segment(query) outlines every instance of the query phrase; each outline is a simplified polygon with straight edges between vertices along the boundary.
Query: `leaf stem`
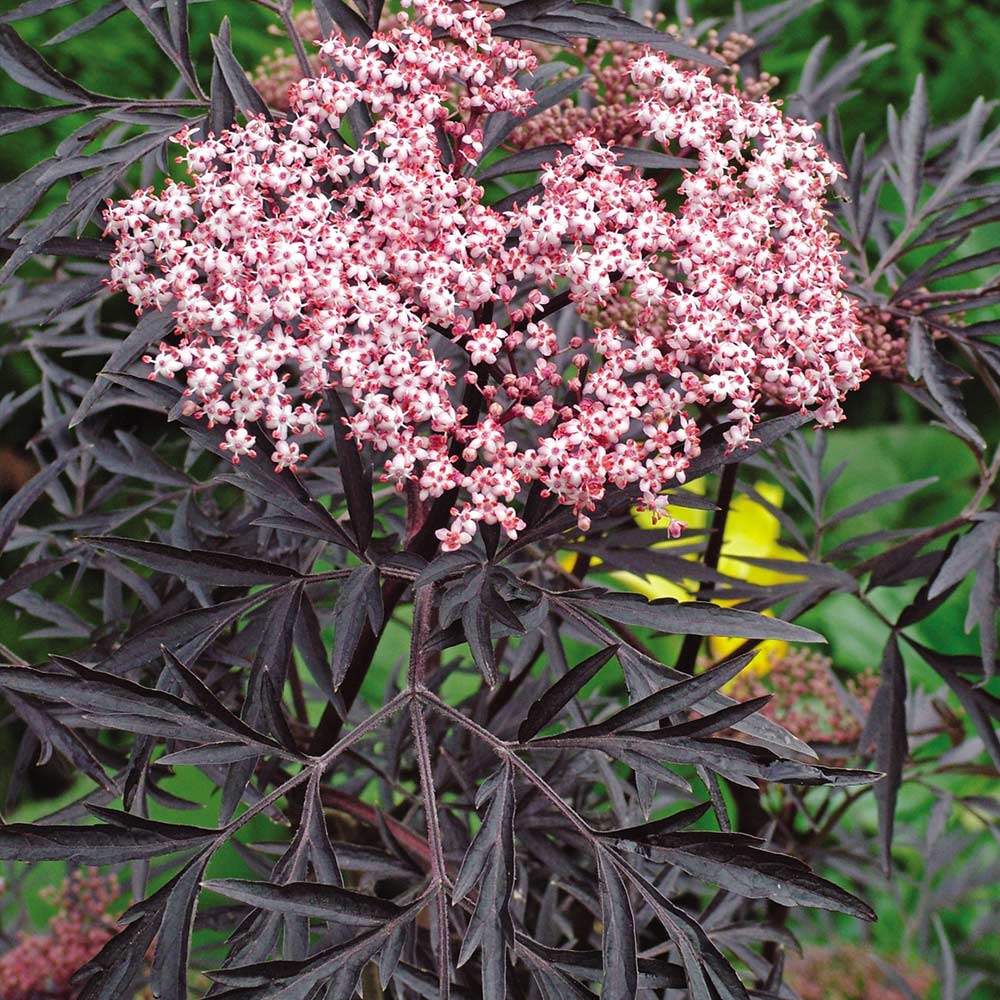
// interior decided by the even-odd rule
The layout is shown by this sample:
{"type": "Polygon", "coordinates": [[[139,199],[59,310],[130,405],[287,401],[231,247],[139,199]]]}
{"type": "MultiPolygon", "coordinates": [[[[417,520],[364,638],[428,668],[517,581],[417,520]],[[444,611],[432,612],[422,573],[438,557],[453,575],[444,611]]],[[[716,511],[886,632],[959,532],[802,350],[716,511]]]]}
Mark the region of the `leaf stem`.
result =
{"type": "MultiPolygon", "coordinates": [[[[423,705],[414,698],[409,705],[414,746],[419,772],[431,866],[435,895],[436,942],[439,985],[438,1000],[446,1000],[450,995],[450,939],[447,902],[448,880],[442,842],[427,728],[423,705]]],[[[420,673],[420,667],[414,670],[411,664],[411,671],[415,674],[420,673]]]]}
{"type": "Polygon", "coordinates": [[[412,698],[412,692],[402,691],[381,708],[372,714],[322,754],[307,761],[302,770],[281,784],[228,823],[220,832],[219,845],[230,839],[231,835],[255,816],[269,807],[314,774],[321,774],[334,760],[397,711],[406,702],[412,698]]]}
{"type": "MultiPolygon", "coordinates": [[[[717,569],[724,541],[725,531],[739,470],[740,463],[734,462],[724,466],[721,475],[717,503],[717,509],[714,515],[703,560],[703,565],[712,570],[717,569]]],[[[697,656],[702,644],[702,636],[689,634],[684,639],[676,666],[677,671],[688,674],[694,674],[697,656]]],[[[703,599],[716,587],[712,580],[703,580],[698,588],[697,599],[703,599]]]]}

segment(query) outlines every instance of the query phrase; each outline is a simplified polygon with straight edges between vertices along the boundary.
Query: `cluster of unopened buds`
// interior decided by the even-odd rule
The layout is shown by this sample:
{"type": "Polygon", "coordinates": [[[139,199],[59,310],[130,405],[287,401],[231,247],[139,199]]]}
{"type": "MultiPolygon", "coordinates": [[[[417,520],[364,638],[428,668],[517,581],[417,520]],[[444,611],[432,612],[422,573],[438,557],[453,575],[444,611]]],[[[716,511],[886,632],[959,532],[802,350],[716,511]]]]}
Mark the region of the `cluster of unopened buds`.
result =
{"type": "Polygon", "coordinates": [[[772,698],[761,713],[778,722],[805,742],[830,749],[854,747],[861,735],[863,721],[870,709],[879,683],[879,676],[869,671],[856,675],[841,685],[835,676],[831,659],[821,654],[801,648],[791,648],[773,656],[764,670],[752,673],[745,672],[737,677],[727,692],[733,697],[745,702],[769,694],[772,698]]]}
{"type": "Polygon", "coordinates": [[[517,505],[532,482],[575,512],[582,530],[605,491],[635,486],[642,507],[659,512],[699,449],[698,410],[712,407],[732,449],[750,442],[761,403],[812,412],[824,423],[841,418],[840,399],[864,379],[853,308],[843,292],[837,241],[826,225],[825,191],[837,172],[808,124],[784,118],[777,104],[726,91],[705,75],[645,50],[628,69],[641,98],[630,105],[638,130],[665,149],[688,158],[676,211],[658,200],[656,186],[591,135],[582,135],[540,172],[540,193],[502,212],[490,206],[474,174],[482,155],[483,127],[491,113],[526,113],[534,101],[516,77],[536,64],[531,52],[491,32],[502,11],[443,0],[419,0],[365,44],[333,35],[320,48],[328,70],[290,86],[288,120],[252,119],[217,136],[181,132],[191,183],[141,191],[106,211],[107,232],[117,240],[110,278],[141,310],[173,308],[178,338],[148,358],[152,377],[184,379],[187,413],[225,430],[222,446],[236,461],[266,445],[278,470],[302,464],[301,437],[321,433],[323,396],[335,390],[349,400],[348,432],[379,456],[383,481],[414,488],[424,501],[461,490],[451,525],[438,533],[445,550],[470,542],[480,522],[499,525],[512,538],[524,527],[517,505]],[[633,306],[627,326],[548,323],[557,306],[591,315],[626,300],[633,306]],[[338,130],[349,117],[356,142],[347,144],[338,130]]]}
{"type": "Polygon", "coordinates": [[[58,908],[46,932],[20,935],[17,944],[0,958],[0,996],[5,1000],[41,1000],[45,998],[70,998],[77,995],[71,984],[72,976],[96,955],[116,932],[116,922],[109,910],[120,894],[115,876],[103,876],[95,868],[75,872],[67,879],[59,891],[44,893],[58,908]]]}
{"type": "MultiPolygon", "coordinates": [[[[871,375],[891,381],[904,381],[907,377],[907,364],[911,318],[919,315],[929,304],[919,297],[927,289],[919,289],[916,298],[902,298],[890,306],[870,305],[861,306],[857,309],[859,324],[858,336],[864,353],[864,365],[871,375]]],[[[948,320],[952,323],[960,326],[961,316],[953,314],[948,320]]],[[[930,335],[936,339],[942,336],[933,328],[930,335]]]]}
{"type": "Polygon", "coordinates": [[[911,957],[884,958],[868,946],[844,944],[836,947],[807,946],[801,955],[791,954],[786,970],[787,983],[801,1000],[928,1000],[937,994],[938,979],[932,967],[911,957]]]}

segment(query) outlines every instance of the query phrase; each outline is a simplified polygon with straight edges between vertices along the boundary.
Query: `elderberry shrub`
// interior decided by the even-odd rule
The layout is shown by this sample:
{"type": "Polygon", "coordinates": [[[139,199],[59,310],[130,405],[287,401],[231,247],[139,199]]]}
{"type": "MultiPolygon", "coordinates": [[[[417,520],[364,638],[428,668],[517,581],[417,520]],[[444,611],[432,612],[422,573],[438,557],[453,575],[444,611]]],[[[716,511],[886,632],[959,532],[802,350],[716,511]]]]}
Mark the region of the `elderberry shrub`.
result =
{"type": "MultiPolygon", "coordinates": [[[[42,403],[31,446],[40,469],[0,510],[0,536],[11,556],[0,594],[18,612],[18,635],[1,648],[0,688],[23,733],[7,794],[14,806],[33,762],[58,754],[79,775],[71,802],[37,822],[0,825],[0,854],[8,860],[129,867],[130,902],[117,928],[102,917],[66,995],[248,998],[461,997],[743,998],[779,995],[793,907],[819,908],[873,921],[864,875],[829,860],[838,843],[890,869],[897,799],[905,779],[951,766],[944,752],[910,756],[931,735],[948,734],[952,756],[1000,765],[995,694],[997,507],[986,507],[1000,464],[987,447],[996,423],[971,419],[958,381],[999,399],[995,306],[994,249],[963,256],[959,244],[995,219],[998,132],[981,102],[959,122],[932,129],[922,82],[902,118],[890,109],[886,147],[846,146],[836,107],[874,53],[858,49],[826,69],[819,44],[787,106],[758,59],[804,4],[780,3],[706,32],[572,0],[504,5],[418,0],[390,9],[318,0],[311,14],[270,2],[294,48],[248,75],[234,56],[227,21],[212,39],[212,66],[195,62],[186,3],[128,4],[178,79],[165,98],[109,98],[74,84],[3,23],[0,63],[17,82],[58,104],[3,112],[8,132],[85,113],[89,122],[4,190],[1,318],[40,373],[40,387],[3,398],[0,419],[42,403]],[[909,395],[975,454],[976,475],[947,519],[871,528],[871,516],[931,485],[900,482],[840,506],[822,431],[869,391],[909,395]],[[880,671],[851,678],[806,649],[835,598],[883,621],[880,671]],[[922,624],[958,601],[979,651],[929,644],[922,624]],[[841,823],[853,801],[871,794],[878,805],[878,859],[865,833],[841,823]],[[918,659],[936,676],[937,717],[911,679],[918,659]],[[47,193],[70,179],[67,200],[48,211],[47,193]],[[106,358],[98,377],[77,356],[106,358]]],[[[60,5],[28,0],[7,23],[60,5]]],[[[953,796],[941,787],[937,837],[953,796]]]]}

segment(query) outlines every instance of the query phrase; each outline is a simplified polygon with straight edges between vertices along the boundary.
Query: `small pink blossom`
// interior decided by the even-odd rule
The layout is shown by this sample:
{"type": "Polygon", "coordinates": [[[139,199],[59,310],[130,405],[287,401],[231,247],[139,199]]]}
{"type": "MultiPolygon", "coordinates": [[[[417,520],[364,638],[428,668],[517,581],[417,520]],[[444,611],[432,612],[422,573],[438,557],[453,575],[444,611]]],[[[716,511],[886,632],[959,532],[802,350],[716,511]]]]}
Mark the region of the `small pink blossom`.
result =
{"type": "Polygon", "coordinates": [[[19,935],[18,944],[0,958],[0,996],[5,1000],[33,1000],[44,997],[54,1000],[68,1000],[77,994],[70,982],[74,974],[97,954],[116,932],[115,918],[108,911],[120,893],[115,877],[101,876],[95,868],[71,874],[58,893],[51,894],[59,909],[44,933],[19,935]]]}
{"type": "Polygon", "coordinates": [[[531,52],[492,34],[503,11],[441,0],[417,0],[365,45],[334,36],[320,46],[329,69],[290,86],[288,121],[250,120],[217,136],[179,135],[193,184],[141,191],[106,211],[107,232],[117,240],[110,278],[142,311],[174,302],[177,338],[148,359],[152,377],[183,379],[187,413],[226,428],[221,446],[235,461],[258,453],[261,422],[271,438],[266,452],[280,471],[307,460],[296,437],[320,433],[322,394],[338,390],[354,402],[348,432],[379,455],[384,482],[416,484],[425,501],[460,488],[451,526],[438,532],[445,550],[469,543],[480,523],[498,525],[511,538],[525,527],[517,507],[532,482],[575,512],[582,527],[607,490],[638,486],[641,505],[659,510],[664,489],[680,482],[701,445],[695,407],[719,406],[731,449],[750,441],[761,403],[814,412],[826,423],[841,418],[839,400],[863,379],[854,312],[843,291],[836,238],[825,225],[824,191],[837,172],[805,124],[785,120],[777,104],[726,92],[708,77],[646,50],[629,68],[641,100],[630,107],[638,130],[692,161],[680,184],[681,206],[672,212],[657,198],[656,187],[595,138],[583,135],[540,171],[541,193],[502,213],[489,206],[471,172],[482,153],[482,117],[495,112],[525,113],[534,100],[515,78],[536,63],[531,52]],[[546,321],[546,304],[564,290],[576,311],[594,321],[588,335],[563,335],[546,321]],[[334,130],[360,105],[373,123],[353,149],[339,142],[334,130]]]}

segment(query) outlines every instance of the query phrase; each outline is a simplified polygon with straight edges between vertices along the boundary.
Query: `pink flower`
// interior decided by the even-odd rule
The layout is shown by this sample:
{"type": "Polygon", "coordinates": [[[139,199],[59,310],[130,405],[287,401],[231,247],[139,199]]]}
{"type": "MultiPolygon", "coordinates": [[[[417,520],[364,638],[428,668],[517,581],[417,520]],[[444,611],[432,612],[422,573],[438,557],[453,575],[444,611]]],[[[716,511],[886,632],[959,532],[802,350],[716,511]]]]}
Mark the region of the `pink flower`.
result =
{"type": "Polygon", "coordinates": [[[120,893],[115,877],[102,877],[95,868],[70,875],[55,898],[59,908],[45,933],[20,935],[18,944],[0,958],[0,995],[5,1000],[30,1000],[42,997],[69,999],[77,994],[69,984],[75,972],[92,959],[115,933],[115,919],[107,912],[120,893]]]}
{"type": "Polygon", "coordinates": [[[153,377],[185,377],[188,413],[227,427],[222,447],[238,461],[258,444],[246,425],[262,419],[273,440],[271,457],[279,471],[306,461],[295,436],[319,432],[320,406],[303,402],[333,389],[350,396],[355,408],[347,426],[354,440],[383,456],[383,481],[417,484],[424,500],[462,489],[452,525],[438,534],[446,550],[468,543],[479,523],[496,524],[511,538],[524,527],[515,505],[535,480],[584,523],[607,489],[638,485],[643,506],[656,507],[665,488],[681,481],[701,445],[692,407],[719,405],[733,449],[750,441],[761,402],[816,412],[824,422],[840,419],[839,400],[863,379],[853,309],[843,293],[836,239],[826,226],[823,195],[836,170],[802,123],[786,121],[776,104],[725,92],[706,75],[677,68],[659,54],[643,53],[630,70],[642,99],[632,107],[636,127],[691,158],[676,213],[659,202],[653,182],[622,166],[614,151],[586,135],[540,171],[541,194],[503,213],[491,208],[469,170],[481,157],[482,118],[492,112],[524,113],[533,103],[514,75],[535,65],[531,53],[491,33],[502,11],[436,0],[420,0],[363,46],[334,35],[321,48],[332,70],[291,85],[287,123],[253,119],[218,136],[179,135],[193,184],[143,191],[106,211],[108,233],[117,237],[110,284],[126,291],[140,310],[174,301],[178,339],[149,359],[153,377]],[[594,322],[587,336],[548,325],[544,311],[554,289],[594,322]],[[353,150],[330,135],[357,104],[374,122],[353,150]]]}

